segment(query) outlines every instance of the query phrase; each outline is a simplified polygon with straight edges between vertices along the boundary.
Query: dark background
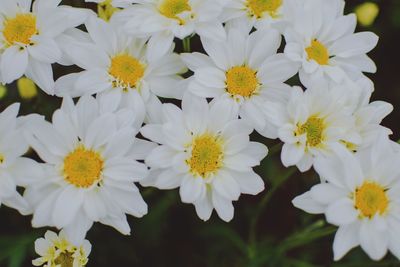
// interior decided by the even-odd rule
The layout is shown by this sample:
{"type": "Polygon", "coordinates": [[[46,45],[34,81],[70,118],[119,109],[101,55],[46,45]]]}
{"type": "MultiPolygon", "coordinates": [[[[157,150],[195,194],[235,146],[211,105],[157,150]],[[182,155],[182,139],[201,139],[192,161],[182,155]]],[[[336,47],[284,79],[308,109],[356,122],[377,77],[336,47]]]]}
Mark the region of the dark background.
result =
{"type": "MultiPolygon", "coordinates": [[[[315,173],[311,171],[301,175],[293,169],[283,169],[279,159],[279,145],[274,141],[266,140],[255,134],[252,139],[266,143],[271,149],[271,153],[256,170],[265,180],[268,189],[257,196],[249,196],[243,195],[235,205],[235,218],[228,224],[223,222],[214,214],[208,222],[203,222],[197,217],[193,206],[180,203],[178,190],[162,191],[147,188],[142,190],[145,199],[149,206],[149,214],[141,219],[129,218],[133,235],[125,237],[110,227],[97,224],[92,228],[87,237],[93,246],[88,266],[105,267],[119,266],[124,267],[237,267],[320,267],[324,266],[345,267],[400,266],[395,257],[388,255],[381,263],[374,263],[358,248],[349,253],[340,263],[333,264],[332,247],[334,227],[325,224],[323,216],[312,216],[294,208],[290,201],[296,196],[306,191],[318,181],[315,173]]],[[[382,123],[393,130],[392,140],[400,139],[399,123],[400,87],[399,77],[400,47],[400,0],[382,0],[374,2],[379,3],[380,13],[375,23],[370,28],[359,27],[358,31],[373,31],[380,36],[379,46],[370,54],[378,66],[378,73],[369,76],[375,83],[376,91],[372,99],[391,102],[395,107],[394,112],[382,123]]],[[[30,224],[31,216],[23,217],[13,210],[3,206],[0,210],[0,266],[31,266],[30,262],[35,256],[33,249],[33,239],[43,235],[46,229],[32,230],[30,224]]],[[[41,93],[34,99],[27,101],[20,99],[14,85],[8,85],[8,96],[0,101],[1,110],[13,102],[22,102],[22,114],[36,112],[50,117],[53,111],[59,107],[60,100],[41,93]]],[[[55,76],[59,76],[77,69],[55,66],[55,76]]],[[[82,0],[70,1],[64,0],[65,4],[95,8],[94,4],[84,4],[82,0]]],[[[347,13],[353,12],[355,6],[366,1],[347,0],[347,13]]],[[[199,43],[194,41],[194,50],[200,49],[199,43]]],[[[177,52],[181,51],[181,46],[178,41],[177,52]]]]}

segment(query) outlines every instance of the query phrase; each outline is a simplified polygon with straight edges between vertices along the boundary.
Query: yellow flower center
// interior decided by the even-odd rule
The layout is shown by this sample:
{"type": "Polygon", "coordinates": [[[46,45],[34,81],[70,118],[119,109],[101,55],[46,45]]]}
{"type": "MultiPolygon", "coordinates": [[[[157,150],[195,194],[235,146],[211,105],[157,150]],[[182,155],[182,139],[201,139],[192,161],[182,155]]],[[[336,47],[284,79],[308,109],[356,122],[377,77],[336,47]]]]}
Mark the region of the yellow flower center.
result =
{"type": "Polygon", "coordinates": [[[304,124],[299,126],[295,134],[297,135],[301,135],[306,134],[307,142],[307,146],[315,147],[321,144],[323,140],[324,136],[325,124],[323,119],[316,117],[310,117],[304,124]]]}
{"type": "Polygon", "coordinates": [[[4,163],[5,159],[5,158],[1,153],[0,155],[0,164],[4,163]]]}
{"type": "Polygon", "coordinates": [[[33,14],[27,13],[29,14],[17,14],[14,18],[10,19],[6,19],[4,22],[3,35],[7,43],[11,45],[18,43],[26,45],[30,45],[32,36],[38,33],[36,25],[36,18],[33,14]]]}
{"type": "Polygon", "coordinates": [[[69,154],[64,160],[64,176],[65,180],[71,184],[75,185],[76,187],[87,188],[100,181],[104,163],[102,157],[96,152],[91,150],[87,150],[84,146],[79,146],[76,150],[69,154]]]}
{"type": "Polygon", "coordinates": [[[365,182],[362,186],[356,189],[355,196],[355,206],[360,212],[363,217],[367,217],[371,218],[378,213],[381,215],[385,213],[388,207],[389,201],[387,196],[386,191],[382,186],[373,182],[365,182]]]}
{"type": "Polygon", "coordinates": [[[214,173],[221,167],[223,156],[223,151],[221,141],[216,137],[208,134],[204,134],[194,139],[192,146],[192,150],[191,157],[185,161],[189,165],[191,173],[201,176],[205,178],[210,174],[214,173]]]}
{"type": "Polygon", "coordinates": [[[192,9],[188,0],[165,0],[160,3],[160,4],[158,8],[160,13],[164,16],[168,18],[174,19],[180,21],[178,22],[182,25],[185,23],[182,19],[178,17],[178,15],[186,11],[191,11],[192,9]]]}
{"type": "Polygon", "coordinates": [[[66,251],[65,251],[61,253],[60,254],[54,261],[55,265],[62,267],[73,267],[74,257],[73,258],[73,253],[66,251]]]}
{"type": "Polygon", "coordinates": [[[250,16],[253,16],[257,18],[261,18],[263,17],[265,13],[267,13],[272,17],[274,18],[278,16],[277,13],[278,10],[282,5],[283,0],[247,0],[247,1],[246,5],[249,11],[250,16]]]}
{"type": "Polygon", "coordinates": [[[259,82],[257,78],[257,72],[246,66],[237,66],[230,69],[226,72],[226,90],[232,95],[239,95],[245,97],[249,97],[254,94],[259,87],[259,82]]]}
{"type": "Polygon", "coordinates": [[[121,86],[126,89],[129,88],[136,87],[138,83],[144,75],[145,71],[145,67],[140,61],[135,58],[131,56],[126,54],[121,54],[123,55],[118,55],[111,59],[111,65],[109,69],[109,73],[116,79],[115,86],[121,86]]]}
{"type": "Polygon", "coordinates": [[[320,42],[316,39],[313,39],[310,46],[306,48],[306,51],[308,56],[308,60],[315,60],[318,64],[323,65],[328,65],[329,61],[329,53],[327,48],[320,42]]]}

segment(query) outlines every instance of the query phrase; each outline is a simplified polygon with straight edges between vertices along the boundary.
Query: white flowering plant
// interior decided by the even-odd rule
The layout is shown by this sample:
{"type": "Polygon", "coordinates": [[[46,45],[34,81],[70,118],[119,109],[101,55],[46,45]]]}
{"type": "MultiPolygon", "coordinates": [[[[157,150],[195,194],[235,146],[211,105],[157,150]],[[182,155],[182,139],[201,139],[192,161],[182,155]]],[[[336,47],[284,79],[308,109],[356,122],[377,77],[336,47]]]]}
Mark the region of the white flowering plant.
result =
{"type": "Polygon", "coordinates": [[[374,98],[374,74],[379,67],[370,53],[378,44],[378,34],[357,28],[357,17],[365,28],[373,22],[378,7],[372,3],[357,7],[356,13],[347,14],[348,4],[345,0],[78,0],[0,0],[0,105],[0,200],[4,229],[0,237],[0,260],[12,267],[32,265],[50,267],[118,266],[248,266],[252,267],[381,266],[398,266],[400,256],[400,145],[391,139],[393,132],[381,122],[394,110],[392,104],[374,98]],[[18,214],[8,214],[5,206],[16,210],[18,214]],[[37,256],[29,255],[34,246],[37,256]]]}

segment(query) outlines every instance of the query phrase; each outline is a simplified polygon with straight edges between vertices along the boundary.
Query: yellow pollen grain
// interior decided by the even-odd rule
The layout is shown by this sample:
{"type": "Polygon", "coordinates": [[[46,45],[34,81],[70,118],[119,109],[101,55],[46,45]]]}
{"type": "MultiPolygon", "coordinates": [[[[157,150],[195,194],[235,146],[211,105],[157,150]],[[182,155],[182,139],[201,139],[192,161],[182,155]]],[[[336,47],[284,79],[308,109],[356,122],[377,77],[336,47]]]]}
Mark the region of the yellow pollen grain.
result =
{"type": "Polygon", "coordinates": [[[316,117],[310,117],[304,124],[299,126],[296,132],[296,135],[301,135],[306,134],[307,141],[306,142],[307,146],[314,147],[316,147],[322,143],[324,136],[325,124],[323,119],[316,117]]]}
{"type": "Polygon", "coordinates": [[[371,218],[375,215],[378,214],[382,215],[386,212],[389,204],[389,200],[386,191],[383,187],[376,183],[372,182],[365,182],[362,186],[357,189],[355,193],[355,206],[361,214],[361,216],[371,218]]]}
{"type": "Polygon", "coordinates": [[[10,19],[6,19],[4,22],[3,35],[8,44],[12,45],[18,43],[28,45],[31,43],[31,38],[38,33],[36,25],[36,17],[32,14],[17,14],[14,18],[10,19]]]}
{"type": "Polygon", "coordinates": [[[214,173],[221,167],[223,156],[223,151],[221,142],[214,136],[207,134],[205,134],[196,138],[195,138],[192,144],[192,151],[191,156],[186,162],[190,168],[190,172],[201,177],[206,178],[210,174],[214,173]]]}
{"type": "Polygon", "coordinates": [[[96,152],[91,150],[87,150],[84,146],[80,146],[68,155],[64,160],[64,167],[63,171],[65,180],[71,184],[75,185],[76,187],[87,188],[100,181],[104,163],[102,157],[96,152]]]}
{"type": "Polygon", "coordinates": [[[247,6],[250,16],[253,16],[257,18],[261,18],[264,17],[265,13],[267,13],[272,17],[274,18],[278,16],[277,14],[278,10],[282,5],[283,0],[247,0],[246,6],[247,6]]]}
{"type": "Polygon", "coordinates": [[[192,9],[188,0],[166,0],[162,1],[158,8],[160,13],[164,16],[173,19],[178,20],[181,25],[185,23],[184,22],[180,17],[179,19],[178,15],[186,11],[187,12],[191,11],[192,9]]]}
{"type": "Polygon", "coordinates": [[[136,87],[138,83],[144,75],[145,71],[145,67],[140,61],[133,57],[129,55],[125,54],[121,54],[114,57],[111,61],[111,65],[109,69],[109,74],[113,76],[117,80],[117,84],[125,88],[129,88],[136,87]]]}
{"type": "Polygon", "coordinates": [[[329,61],[329,54],[328,50],[325,45],[324,45],[316,39],[313,39],[310,46],[306,48],[307,56],[308,56],[308,60],[315,60],[318,64],[323,65],[328,65],[329,61]]]}
{"type": "Polygon", "coordinates": [[[60,254],[54,261],[54,262],[57,266],[64,267],[73,267],[74,257],[73,258],[73,253],[66,251],[65,251],[61,253],[60,254]]]}
{"type": "Polygon", "coordinates": [[[245,97],[249,97],[253,95],[259,87],[259,82],[257,78],[257,72],[246,66],[237,66],[230,69],[226,72],[226,89],[228,93],[235,96],[239,95],[245,97]]]}

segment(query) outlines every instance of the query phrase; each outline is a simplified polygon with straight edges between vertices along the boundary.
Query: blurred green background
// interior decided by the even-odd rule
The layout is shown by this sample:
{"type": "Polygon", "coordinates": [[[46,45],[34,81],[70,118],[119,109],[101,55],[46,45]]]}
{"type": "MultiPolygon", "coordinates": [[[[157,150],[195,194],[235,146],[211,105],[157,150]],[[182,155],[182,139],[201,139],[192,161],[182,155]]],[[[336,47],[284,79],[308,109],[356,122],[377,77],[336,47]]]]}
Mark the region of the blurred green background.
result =
{"type": "MultiPolygon", "coordinates": [[[[256,170],[265,180],[268,189],[257,196],[242,196],[239,202],[235,203],[235,218],[230,224],[224,223],[214,214],[208,222],[203,222],[197,217],[193,206],[180,203],[178,191],[161,191],[146,188],[142,190],[145,199],[149,206],[149,214],[141,219],[129,218],[132,229],[132,236],[123,236],[113,229],[96,223],[87,236],[93,246],[88,266],[105,267],[132,267],[258,267],[320,267],[324,266],[341,267],[400,266],[399,261],[389,254],[382,262],[374,263],[358,248],[352,251],[339,263],[333,263],[332,245],[335,228],[325,224],[323,216],[312,216],[294,208],[290,201],[296,196],[306,191],[319,180],[313,171],[301,175],[294,168],[288,169],[283,168],[279,159],[280,146],[276,141],[266,140],[255,134],[252,139],[268,144],[272,152],[256,170]]],[[[377,89],[372,99],[390,101],[395,107],[394,112],[383,122],[394,131],[392,140],[400,139],[399,123],[400,87],[399,77],[400,47],[400,0],[382,0],[373,2],[379,5],[379,14],[375,22],[369,26],[359,26],[358,31],[373,31],[381,37],[378,47],[370,54],[378,66],[378,73],[369,76],[375,83],[377,89]]],[[[31,266],[31,260],[36,257],[33,248],[33,241],[44,234],[46,229],[31,229],[30,223],[31,217],[23,217],[15,211],[3,206],[0,210],[0,266],[20,267],[31,266]]],[[[0,100],[1,111],[12,102],[22,102],[22,114],[39,113],[50,117],[53,111],[59,107],[60,100],[41,93],[29,100],[22,100],[14,84],[8,85],[7,95],[0,100]]],[[[64,0],[62,3],[82,7],[96,8],[95,4],[86,4],[81,0],[64,0]]],[[[355,8],[367,1],[347,0],[346,13],[353,12],[355,8]]],[[[56,77],[77,70],[54,65],[56,77]]],[[[181,50],[181,43],[177,44],[177,51],[181,50]]],[[[200,47],[195,42],[194,47],[200,47]]]]}

